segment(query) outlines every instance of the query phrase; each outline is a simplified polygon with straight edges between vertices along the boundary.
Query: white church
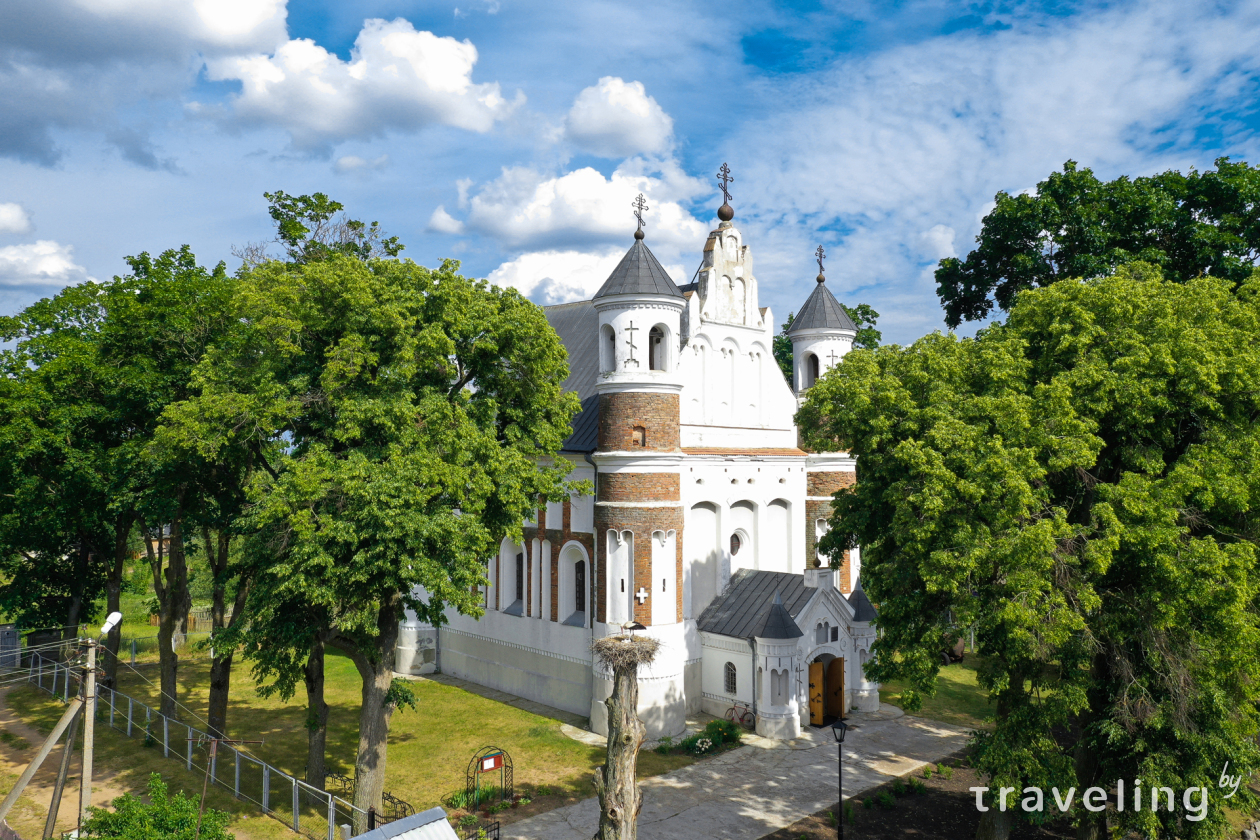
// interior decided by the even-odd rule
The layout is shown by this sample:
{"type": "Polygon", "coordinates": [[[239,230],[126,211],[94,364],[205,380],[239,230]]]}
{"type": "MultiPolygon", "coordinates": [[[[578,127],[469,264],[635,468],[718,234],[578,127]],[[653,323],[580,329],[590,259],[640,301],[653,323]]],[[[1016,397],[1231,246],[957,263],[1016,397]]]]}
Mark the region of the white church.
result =
{"type": "Polygon", "coordinates": [[[814,548],[827,527],[832,493],[855,482],[854,460],[844,452],[802,451],[793,417],[806,390],[851,348],[857,330],[820,276],[789,330],[793,347],[795,389],[787,384],[771,352],[777,318],[760,304],[752,254],[724,201],[718,227],[707,236],[697,282],[679,287],[650,252],[640,227],[628,252],[591,300],[546,307],[546,316],[568,350],[571,371],[564,387],[577,392],[583,405],[560,455],[573,463],[572,478],[590,480],[596,493],[545,505],[525,527],[523,544],[506,540],[490,563],[481,619],[449,612],[441,630],[407,621],[400,638],[397,669],[404,673],[441,672],[589,717],[591,729],[604,734],[611,679],[593,660],[589,643],[636,621],[663,644],[654,664],[640,673],[640,714],[651,738],[680,734],[687,716],[700,710],[721,717],[734,707],[752,713],[758,733],[771,738],[795,738],[806,724],[820,725],[853,709],[877,710],[878,689],[861,670],[874,639],[875,610],[858,585],[859,551],[847,552],[835,572],[814,548]]]}

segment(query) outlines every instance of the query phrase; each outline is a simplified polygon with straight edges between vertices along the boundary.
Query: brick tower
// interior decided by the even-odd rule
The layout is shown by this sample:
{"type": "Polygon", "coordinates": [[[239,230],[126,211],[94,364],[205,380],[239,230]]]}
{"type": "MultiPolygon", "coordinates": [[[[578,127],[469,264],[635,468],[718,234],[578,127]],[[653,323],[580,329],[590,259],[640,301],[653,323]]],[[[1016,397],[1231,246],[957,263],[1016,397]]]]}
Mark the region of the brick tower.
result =
{"type": "MultiPolygon", "coordinates": [[[[820,272],[816,279],[817,285],[794,319],[788,332],[793,348],[794,389],[799,403],[804,401],[807,391],[817,380],[838,363],[851,348],[857,333],[856,326],[826,285],[822,265],[823,253],[820,247],[818,254],[820,272]]],[[[828,574],[816,550],[817,541],[826,532],[831,510],[832,495],[839,490],[853,485],[856,481],[855,460],[846,453],[809,453],[806,464],[806,577],[828,574]]],[[[860,561],[846,550],[840,566],[837,584],[841,592],[850,593],[855,577],[854,563],[860,561]]]]}
{"type": "MultiPolygon", "coordinates": [[[[664,646],[650,670],[640,674],[640,713],[651,737],[678,734],[684,727],[683,667],[685,662],[682,616],[682,565],[683,511],[680,495],[681,460],[679,411],[682,383],[678,374],[681,314],[686,303],[682,294],[647,246],[641,226],[630,249],[592,300],[598,314],[600,375],[597,388],[599,404],[598,444],[592,457],[597,469],[594,519],[596,552],[596,635],[618,633],[622,625],[637,622],[649,629],[642,632],[660,639],[664,646]]],[[[591,727],[601,733],[606,725],[603,701],[612,689],[608,676],[596,670],[591,709],[591,727]]]]}

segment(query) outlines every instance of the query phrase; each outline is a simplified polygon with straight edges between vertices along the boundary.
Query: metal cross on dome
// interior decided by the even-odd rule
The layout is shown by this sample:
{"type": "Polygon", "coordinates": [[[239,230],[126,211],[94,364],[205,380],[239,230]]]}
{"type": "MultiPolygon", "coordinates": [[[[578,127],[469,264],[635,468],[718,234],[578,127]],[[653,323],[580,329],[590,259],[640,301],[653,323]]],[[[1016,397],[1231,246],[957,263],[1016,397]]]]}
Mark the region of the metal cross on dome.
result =
{"type": "Polygon", "coordinates": [[[820,274],[823,273],[823,261],[826,255],[823,246],[820,245],[815,253],[817,261],[819,266],[820,274]]]}
{"type": "Polygon", "coordinates": [[[729,203],[733,197],[729,192],[727,188],[729,183],[735,181],[730,172],[728,165],[724,162],[720,168],[717,176],[721,182],[720,187],[723,193],[724,198],[724,202],[729,203]]]}
{"type": "Polygon", "coordinates": [[[635,209],[635,215],[638,221],[639,230],[646,226],[642,214],[650,208],[647,206],[645,197],[641,192],[632,204],[635,209]]]}

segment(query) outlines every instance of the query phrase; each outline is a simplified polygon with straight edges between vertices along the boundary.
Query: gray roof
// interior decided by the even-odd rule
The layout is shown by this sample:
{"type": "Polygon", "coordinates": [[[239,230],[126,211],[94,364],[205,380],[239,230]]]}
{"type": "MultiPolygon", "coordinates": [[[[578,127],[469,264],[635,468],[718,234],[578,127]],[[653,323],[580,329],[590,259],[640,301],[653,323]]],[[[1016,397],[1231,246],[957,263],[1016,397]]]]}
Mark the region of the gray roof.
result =
{"type": "Polygon", "coordinates": [[[792,619],[798,616],[816,590],[805,586],[804,575],[760,570],[742,569],[735,573],[727,586],[702,613],[698,622],[698,630],[745,639],[760,635],[765,626],[776,594],[781,596],[782,607],[792,619]]]}
{"type": "Polygon", "coordinates": [[[776,591],[773,602],[767,613],[761,630],[754,634],[757,638],[776,639],[793,639],[803,637],[803,633],[783,605],[779,592],[776,591]]]}
{"type": "Polygon", "coordinates": [[[796,315],[788,331],[789,335],[798,331],[808,329],[830,329],[856,332],[857,327],[836,299],[826,287],[825,282],[818,282],[814,290],[796,315]]]}
{"type": "Polygon", "coordinates": [[[598,315],[591,300],[544,307],[544,313],[553,329],[557,332],[569,355],[570,374],[563,384],[564,390],[576,392],[582,402],[582,411],[572,419],[573,432],[562,445],[562,450],[573,452],[592,452],[596,449],[599,414],[596,390],[598,375],[598,315]]]}
{"type": "Polygon", "coordinates": [[[356,835],[352,840],[458,840],[458,836],[447,821],[445,811],[440,807],[435,807],[425,811],[391,822],[360,835],[356,835]]]}
{"type": "Polygon", "coordinates": [[[870,622],[877,618],[877,611],[861,587],[860,577],[855,587],[848,597],[849,602],[854,611],[854,622],[870,622]]]}
{"type": "Polygon", "coordinates": [[[655,257],[641,239],[637,239],[594,297],[596,299],[607,296],[625,294],[647,294],[682,297],[681,292],[655,257]]]}

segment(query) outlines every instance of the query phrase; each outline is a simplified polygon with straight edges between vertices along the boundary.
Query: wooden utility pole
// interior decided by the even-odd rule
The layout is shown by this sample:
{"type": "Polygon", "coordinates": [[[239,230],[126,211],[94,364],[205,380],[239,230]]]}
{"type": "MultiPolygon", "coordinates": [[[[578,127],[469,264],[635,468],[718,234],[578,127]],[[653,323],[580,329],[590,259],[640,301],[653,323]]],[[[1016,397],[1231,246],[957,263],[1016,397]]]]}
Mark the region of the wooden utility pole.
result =
{"type": "Polygon", "coordinates": [[[659,647],[659,640],[627,635],[602,638],[592,642],[591,649],[600,662],[613,673],[613,692],[606,701],[608,738],[605,765],[595,772],[594,783],[601,807],[600,825],[594,840],[637,840],[637,817],[642,806],[642,795],[636,780],[637,757],[646,735],[646,728],[637,715],[638,691],[637,675],[639,666],[651,664],[659,647]]]}
{"type": "Polygon", "coordinates": [[[56,823],[59,812],[60,804],[71,761],[74,743],[77,737],[78,726],[81,719],[81,715],[76,715],[70,727],[64,747],[60,766],[43,835],[43,840],[51,840],[54,836],[56,823]]]}
{"type": "Polygon", "coordinates": [[[84,723],[84,740],[78,828],[81,830],[89,815],[88,811],[91,805],[94,750],[94,726],[96,707],[96,665],[97,643],[95,639],[87,639],[87,654],[83,684],[85,706],[84,723]]]}
{"type": "Polygon", "coordinates": [[[0,807],[0,823],[2,823],[17,800],[73,719],[83,706],[83,702],[79,697],[71,701],[62,717],[41,746],[39,751],[23,773],[0,807]]]}

